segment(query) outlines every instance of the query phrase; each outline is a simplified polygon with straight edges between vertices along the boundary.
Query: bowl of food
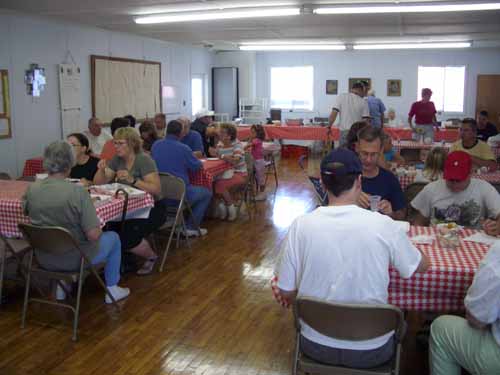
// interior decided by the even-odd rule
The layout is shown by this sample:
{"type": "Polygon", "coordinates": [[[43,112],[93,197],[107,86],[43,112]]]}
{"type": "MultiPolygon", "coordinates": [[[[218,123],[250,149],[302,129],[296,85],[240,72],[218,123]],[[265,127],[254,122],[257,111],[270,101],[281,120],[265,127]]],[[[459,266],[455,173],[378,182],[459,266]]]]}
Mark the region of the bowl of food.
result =
{"type": "Polygon", "coordinates": [[[437,224],[437,236],[438,240],[443,247],[450,248],[454,248],[459,246],[460,242],[459,233],[462,227],[453,222],[449,222],[447,223],[443,223],[437,224]]]}

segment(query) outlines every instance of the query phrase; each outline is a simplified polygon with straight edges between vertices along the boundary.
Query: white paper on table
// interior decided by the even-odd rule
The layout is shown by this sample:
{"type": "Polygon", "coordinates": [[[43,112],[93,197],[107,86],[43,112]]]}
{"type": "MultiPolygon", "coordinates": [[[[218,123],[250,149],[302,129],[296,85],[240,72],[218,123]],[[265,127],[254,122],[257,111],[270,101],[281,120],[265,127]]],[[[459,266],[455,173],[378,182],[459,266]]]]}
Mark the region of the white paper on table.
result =
{"type": "Polygon", "coordinates": [[[401,227],[407,234],[410,230],[410,223],[406,221],[394,220],[396,221],[394,221],[398,227],[401,227]]]}
{"type": "Polygon", "coordinates": [[[415,244],[426,244],[431,245],[435,239],[435,236],[433,235],[416,235],[418,236],[410,237],[411,242],[415,244]]]}
{"type": "Polygon", "coordinates": [[[462,240],[466,241],[475,242],[486,244],[489,245],[493,245],[500,241],[500,238],[490,236],[483,232],[478,232],[474,234],[467,237],[462,240]]]}

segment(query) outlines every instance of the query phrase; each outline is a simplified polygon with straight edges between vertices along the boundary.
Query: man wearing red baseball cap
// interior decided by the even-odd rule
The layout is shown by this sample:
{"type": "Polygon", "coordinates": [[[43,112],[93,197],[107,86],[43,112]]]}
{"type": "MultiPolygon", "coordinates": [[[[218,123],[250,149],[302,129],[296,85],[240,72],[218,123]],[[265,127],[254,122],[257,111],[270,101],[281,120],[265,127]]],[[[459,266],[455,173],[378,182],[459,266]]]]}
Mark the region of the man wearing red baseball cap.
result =
{"type": "Polygon", "coordinates": [[[443,222],[454,222],[462,226],[485,230],[489,235],[500,235],[500,195],[492,185],[483,180],[471,178],[472,160],[469,154],[463,151],[450,152],[445,162],[443,179],[428,184],[413,200],[410,205],[418,211],[414,223],[416,225],[433,225],[443,222]]]}

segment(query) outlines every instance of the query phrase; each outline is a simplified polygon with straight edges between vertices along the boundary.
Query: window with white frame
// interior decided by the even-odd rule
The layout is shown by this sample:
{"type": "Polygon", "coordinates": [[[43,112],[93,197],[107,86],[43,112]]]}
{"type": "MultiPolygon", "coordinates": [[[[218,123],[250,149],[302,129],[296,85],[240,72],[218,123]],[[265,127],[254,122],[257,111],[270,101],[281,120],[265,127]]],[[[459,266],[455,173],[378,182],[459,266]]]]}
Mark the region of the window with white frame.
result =
{"type": "Polygon", "coordinates": [[[206,103],[207,99],[206,96],[205,79],[204,75],[200,74],[198,75],[193,75],[191,82],[191,95],[192,115],[194,116],[201,109],[206,107],[206,103]]]}
{"type": "Polygon", "coordinates": [[[433,92],[431,100],[435,103],[436,111],[464,113],[464,107],[465,73],[465,66],[418,66],[418,98],[423,88],[430,88],[433,92]]]}
{"type": "Polygon", "coordinates": [[[297,66],[295,67],[271,67],[270,75],[271,89],[270,101],[271,107],[276,108],[299,110],[313,110],[313,80],[314,72],[312,66],[297,66]]]}

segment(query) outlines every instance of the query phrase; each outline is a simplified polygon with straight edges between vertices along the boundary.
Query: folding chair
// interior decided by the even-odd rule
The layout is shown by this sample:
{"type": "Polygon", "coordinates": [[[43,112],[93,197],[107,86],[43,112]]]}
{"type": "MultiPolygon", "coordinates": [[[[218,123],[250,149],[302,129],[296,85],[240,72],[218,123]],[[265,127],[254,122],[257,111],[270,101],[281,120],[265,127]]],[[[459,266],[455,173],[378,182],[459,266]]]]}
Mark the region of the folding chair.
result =
{"type": "Polygon", "coordinates": [[[297,299],[294,305],[294,314],[296,333],[296,343],[292,373],[295,375],[300,371],[307,373],[335,375],[399,375],[401,344],[406,332],[406,326],[403,313],[399,308],[391,305],[368,305],[332,303],[312,298],[303,297],[297,299]],[[372,369],[357,369],[320,363],[306,356],[302,351],[300,344],[300,335],[302,322],[316,331],[326,336],[342,340],[359,341],[372,339],[394,331],[395,345],[393,358],[385,364],[372,369]]]}
{"type": "MultiPolygon", "coordinates": [[[[159,271],[162,272],[166,261],[167,256],[174,234],[177,233],[177,242],[176,247],[179,246],[180,233],[182,231],[186,232],[186,225],[184,215],[184,211],[186,210],[195,223],[200,236],[201,236],[199,225],[196,221],[186,197],[186,189],[184,181],[180,178],[168,173],[159,173],[161,186],[162,196],[164,200],[177,203],[171,205],[167,204],[167,219],[163,225],[158,230],[158,232],[162,232],[169,231],[169,236],[168,241],[164,252],[160,266],[159,271]],[[167,220],[170,218],[174,217],[174,220],[167,220]]],[[[191,247],[189,236],[185,235],[186,241],[189,248],[191,247]]]]}
{"type": "Polygon", "coordinates": [[[237,216],[239,217],[243,203],[245,203],[247,210],[248,215],[251,220],[250,206],[250,202],[255,205],[255,192],[254,188],[256,185],[256,178],[255,173],[254,160],[250,152],[246,152],[244,156],[247,170],[247,180],[244,186],[238,188],[236,192],[240,192],[241,198],[237,205],[237,216]]]}
{"type": "Polygon", "coordinates": [[[29,256],[27,269],[25,294],[22,315],[22,329],[25,325],[28,305],[31,301],[58,306],[70,309],[74,313],[73,326],[73,333],[72,340],[77,342],[77,331],[78,327],[82,287],[86,277],[92,273],[106,293],[111,299],[115,307],[119,309],[115,299],[106,286],[97,271],[103,269],[104,264],[93,266],[86,254],[81,250],[78,243],[69,231],[62,227],[40,226],[36,226],[29,224],[18,224],[19,228],[33,249],[43,253],[49,254],[55,256],[60,256],[65,254],[75,248],[80,254],[80,265],[78,271],[51,271],[39,265],[34,267],[33,262],[34,250],[29,253],[29,256]],[[76,301],[74,306],[68,303],[56,302],[48,299],[34,298],[30,297],[30,286],[32,274],[48,278],[51,280],[56,280],[61,287],[69,294],[67,288],[59,281],[63,280],[72,283],[78,282],[76,301]]]}
{"type": "MultiPolygon", "coordinates": [[[[2,302],[2,295],[6,261],[10,260],[14,260],[17,264],[20,269],[23,266],[22,261],[25,254],[30,250],[30,246],[27,242],[22,239],[13,239],[4,237],[0,235],[0,305],[2,302]]],[[[22,269],[19,273],[22,275],[23,274],[22,269]]]]}
{"type": "Polygon", "coordinates": [[[273,153],[268,153],[264,155],[265,165],[265,185],[267,185],[268,177],[269,173],[274,175],[275,183],[275,190],[277,190],[278,186],[278,177],[276,164],[275,160],[274,155],[273,153]]]}
{"type": "Polygon", "coordinates": [[[298,159],[298,163],[301,169],[304,173],[313,186],[314,192],[319,204],[318,206],[328,206],[329,202],[328,194],[323,187],[320,178],[308,175],[306,170],[304,166],[304,162],[308,155],[303,155],[298,159]]]}

